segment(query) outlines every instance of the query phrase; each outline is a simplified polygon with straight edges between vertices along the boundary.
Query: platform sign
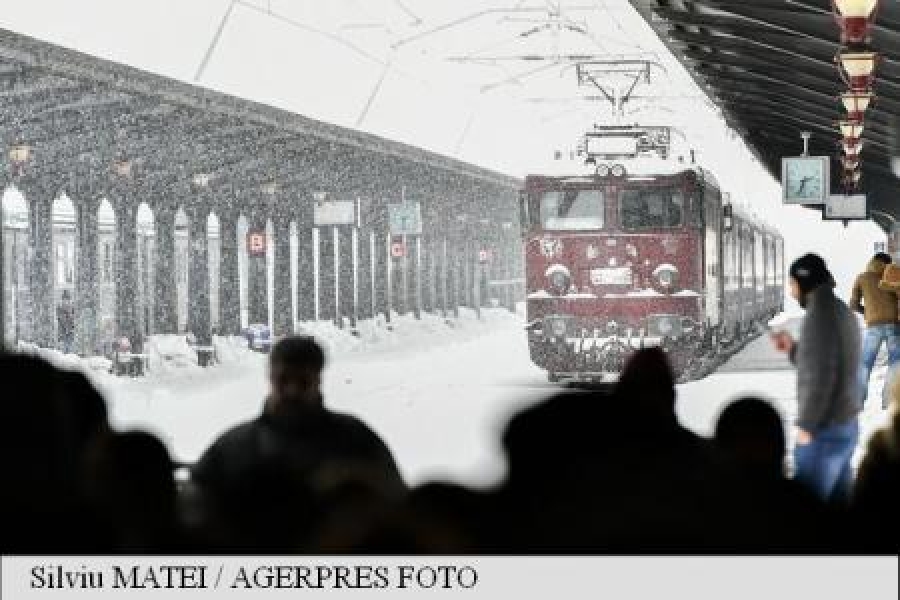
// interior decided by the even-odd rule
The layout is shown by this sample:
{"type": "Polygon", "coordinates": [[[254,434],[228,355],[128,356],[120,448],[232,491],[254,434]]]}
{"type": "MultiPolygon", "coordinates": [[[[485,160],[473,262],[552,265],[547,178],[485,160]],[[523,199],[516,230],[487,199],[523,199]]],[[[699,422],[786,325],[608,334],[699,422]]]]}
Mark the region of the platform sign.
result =
{"type": "Polygon", "coordinates": [[[357,225],[357,210],[356,203],[352,201],[327,201],[323,202],[316,202],[314,206],[313,221],[315,226],[326,226],[357,225]]]}
{"type": "Polygon", "coordinates": [[[839,220],[843,221],[858,220],[867,220],[869,216],[867,208],[867,198],[865,194],[857,194],[853,195],[830,195],[823,208],[823,220],[839,220]]]}
{"type": "Polygon", "coordinates": [[[422,231],[422,227],[421,208],[419,202],[407,202],[398,204],[388,204],[388,214],[391,235],[421,235],[422,231]]]}
{"type": "Polygon", "coordinates": [[[248,255],[251,257],[265,257],[266,255],[267,241],[265,232],[253,231],[247,233],[247,241],[248,255]]]}
{"type": "Polygon", "coordinates": [[[405,257],[406,253],[406,246],[402,240],[392,240],[390,250],[392,258],[399,259],[405,257]]]}

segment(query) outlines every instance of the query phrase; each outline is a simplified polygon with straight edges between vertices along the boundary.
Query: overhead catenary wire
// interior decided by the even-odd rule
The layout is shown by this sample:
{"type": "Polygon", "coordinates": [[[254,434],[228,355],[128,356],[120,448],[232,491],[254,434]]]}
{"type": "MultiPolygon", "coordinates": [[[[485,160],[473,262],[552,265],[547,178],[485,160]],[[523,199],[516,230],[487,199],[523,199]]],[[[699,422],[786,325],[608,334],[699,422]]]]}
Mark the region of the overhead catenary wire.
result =
{"type": "Polygon", "coordinates": [[[386,65],[387,61],[361,48],[339,35],[298,21],[280,13],[271,10],[271,4],[266,8],[258,6],[244,0],[231,0],[195,75],[194,81],[199,81],[203,76],[213,56],[221,41],[224,31],[232,16],[235,8],[237,6],[266,15],[275,20],[280,21],[290,26],[326,37],[353,51],[363,57],[382,66],[386,65]]]}

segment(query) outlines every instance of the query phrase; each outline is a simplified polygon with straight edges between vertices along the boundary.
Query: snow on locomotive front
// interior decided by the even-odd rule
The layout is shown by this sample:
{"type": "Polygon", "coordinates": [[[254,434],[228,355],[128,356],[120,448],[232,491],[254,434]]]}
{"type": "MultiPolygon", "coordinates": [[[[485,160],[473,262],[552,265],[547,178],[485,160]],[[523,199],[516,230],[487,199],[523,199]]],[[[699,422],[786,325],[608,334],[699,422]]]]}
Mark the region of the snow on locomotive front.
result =
{"type": "Polygon", "coordinates": [[[580,175],[535,175],[526,177],[522,210],[526,225],[525,242],[528,340],[532,361],[547,371],[551,381],[566,379],[601,381],[615,381],[630,354],[641,347],[660,346],[667,350],[674,367],[681,375],[710,344],[711,323],[719,321],[720,297],[707,297],[707,290],[720,290],[717,266],[721,208],[720,194],[708,174],[678,161],[637,159],[613,164],[590,164],[592,173],[580,175]]]}

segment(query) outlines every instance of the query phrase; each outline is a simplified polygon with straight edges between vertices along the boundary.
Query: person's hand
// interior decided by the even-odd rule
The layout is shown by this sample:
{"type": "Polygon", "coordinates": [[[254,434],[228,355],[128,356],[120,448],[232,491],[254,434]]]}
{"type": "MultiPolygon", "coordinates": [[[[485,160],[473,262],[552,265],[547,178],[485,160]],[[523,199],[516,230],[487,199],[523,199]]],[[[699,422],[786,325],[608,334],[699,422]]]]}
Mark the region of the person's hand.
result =
{"type": "Polygon", "coordinates": [[[795,342],[790,334],[782,331],[783,332],[776,332],[771,334],[771,338],[775,347],[776,351],[787,354],[790,354],[794,348],[795,342]]]}
{"type": "Polygon", "coordinates": [[[812,435],[807,431],[798,427],[796,434],[796,445],[805,445],[809,444],[812,440],[812,435]]]}

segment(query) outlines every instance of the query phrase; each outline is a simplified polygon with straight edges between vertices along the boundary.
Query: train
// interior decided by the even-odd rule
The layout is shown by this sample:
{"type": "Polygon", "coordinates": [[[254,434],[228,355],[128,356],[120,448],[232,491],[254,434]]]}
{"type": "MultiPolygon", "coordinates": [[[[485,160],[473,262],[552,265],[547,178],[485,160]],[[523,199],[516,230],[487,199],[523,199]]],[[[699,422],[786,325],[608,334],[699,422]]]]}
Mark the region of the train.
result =
{"type": "Polygon", "coordinates": [[[784,242],[779,232],[734,205],[711,172],[695,164],[664,157],[638,156],[620,162],[600,163],[591,155],[587,156],[588,173],[526,176],[521,198],[526,274],[526,330],[531,361],[546,371],[550,381],[584,381],[610,383],[616,381],[630,354],[643,347],[663,347],[681,382],[702,377],[728,354],[733,353],[756,335],[762,325],[784,309],[784,242]]]}

